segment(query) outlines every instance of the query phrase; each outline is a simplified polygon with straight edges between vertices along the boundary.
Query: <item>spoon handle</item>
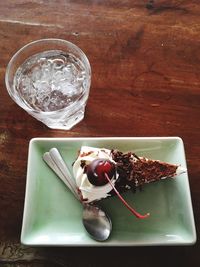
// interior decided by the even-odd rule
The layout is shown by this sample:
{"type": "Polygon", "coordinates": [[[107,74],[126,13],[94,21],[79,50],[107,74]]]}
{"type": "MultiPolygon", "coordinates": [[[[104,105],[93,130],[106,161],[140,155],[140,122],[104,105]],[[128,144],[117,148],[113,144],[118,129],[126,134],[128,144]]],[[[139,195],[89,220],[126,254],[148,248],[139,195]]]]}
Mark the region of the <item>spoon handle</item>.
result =
{"type": "Polygon", "coordinates": [[[78,200],[80,201],[80,197],[79,197],[75,183],[72,179],[71,175],[67,167],[58,150],[54,148],[48,152],[44,153],[43,158],[43,159],[47,164],[67,186],[78,200]]]}

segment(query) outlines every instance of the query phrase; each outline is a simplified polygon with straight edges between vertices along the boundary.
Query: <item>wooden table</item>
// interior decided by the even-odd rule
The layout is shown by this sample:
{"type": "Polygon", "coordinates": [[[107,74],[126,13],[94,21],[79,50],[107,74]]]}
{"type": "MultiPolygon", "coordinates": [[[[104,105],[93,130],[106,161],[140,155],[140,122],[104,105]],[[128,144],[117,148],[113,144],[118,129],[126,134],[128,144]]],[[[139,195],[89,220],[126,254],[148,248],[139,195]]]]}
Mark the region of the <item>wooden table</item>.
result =
{"type": "Polygon", "coordinates": [[[28,146],[29,140],[34,137],[79,137],[112,136],[180,136],[184,140],[196,226],[198,236],[200,229],[200,140],[200,15],[200,6],[198,0],[160,0],[156,1],[138,0],[90,0],[58,1],[36,0],[30,1],[20,0],[12,1],[0,1],[0,52],[1,56],[0,81],[1,88],[0,101],[0,266],[70,266],[169,266],[200,266],[200,245],[199,241],[193,246],[173,247],[113,248],[31,248],[20,245],[20,237],[24,200],[28,146]],[[49,37],[65,39],[78,45],[86,54],[91,62],[92,70],[92,84],[85,119],[70,131],[51,130],[30,116],[15,104],[7,94],[4,79],[6,67],[12,55],[21,47],[31,41],[49,37]]]}

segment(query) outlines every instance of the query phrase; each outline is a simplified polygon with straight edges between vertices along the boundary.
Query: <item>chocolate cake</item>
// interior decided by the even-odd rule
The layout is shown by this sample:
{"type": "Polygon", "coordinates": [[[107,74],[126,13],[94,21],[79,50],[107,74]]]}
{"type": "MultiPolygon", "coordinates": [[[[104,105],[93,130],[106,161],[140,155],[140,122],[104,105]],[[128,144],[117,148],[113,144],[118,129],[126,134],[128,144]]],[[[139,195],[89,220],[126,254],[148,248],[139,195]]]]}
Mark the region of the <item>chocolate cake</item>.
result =
{"type": "Polygon", "coordinates": [[[112,159],[116,162],[116,169],[119,176],[115,184],[119,191],[125,191],[127,187],[131,188],[132,190],[136,190],[136,188],[148,183],[175,176],[177,171],[178,165],[175,165],[155,160],[148,159],[144,157],[139,157],[135,154],[131,152],[127,153],[123,153],[117,150],[111,150],[112,159]]]}
{"type": "Polygon", "coordinates": [[[140,157],[132,152],[124,153],[115,149],[111,150],[103,148],[98,148],[83,146],[80,151],[79,155],[73,166],[74,177],[75,177],[77,186],[83,197],[86,202],[94,202],[99,200],[116,194],[115,188],[120,193],[132,188],[134,192],[137,188],[141,188],[145,184],[152,182],[159,181],[162,179],[171,178],[176,176],[186,171],[185,169],[177,165],[164,162],[157,160],[148,159],[144,157],[140,157]]]}

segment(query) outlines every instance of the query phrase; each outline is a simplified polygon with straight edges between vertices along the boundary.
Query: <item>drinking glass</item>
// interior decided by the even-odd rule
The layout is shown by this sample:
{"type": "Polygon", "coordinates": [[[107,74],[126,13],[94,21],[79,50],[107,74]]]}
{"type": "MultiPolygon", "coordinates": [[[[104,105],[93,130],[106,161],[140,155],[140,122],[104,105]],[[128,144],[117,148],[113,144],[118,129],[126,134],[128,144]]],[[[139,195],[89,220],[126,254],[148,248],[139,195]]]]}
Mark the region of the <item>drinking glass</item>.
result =
{"type": "Polygon", "coordinates": [[[60,129],[69,130],[84,118],[85,109],[89,94],[91,79],[91,69],[89,61],[83,51],[75,45],[68,41],[59,39],[42,39],[30,43],[21,48],[11,59],[7,67],[5,79],[7,90],[12,99],[22,108],[35,118],[43,123],[50,128],[55,129],[60,129]]]}

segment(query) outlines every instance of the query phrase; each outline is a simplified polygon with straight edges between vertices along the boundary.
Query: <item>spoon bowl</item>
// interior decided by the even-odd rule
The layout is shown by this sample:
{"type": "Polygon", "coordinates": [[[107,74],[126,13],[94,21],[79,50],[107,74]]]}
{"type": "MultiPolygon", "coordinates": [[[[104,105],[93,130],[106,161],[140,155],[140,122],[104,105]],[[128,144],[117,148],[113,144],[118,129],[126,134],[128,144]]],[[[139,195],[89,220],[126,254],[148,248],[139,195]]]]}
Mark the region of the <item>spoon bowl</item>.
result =
{"type": "Polygon", "coordinates": [[[103,210],[96,206],[88,204],[84,204],[83,207],[83,215],[82,219],[84,227],[92,238],[98,241],[103,241],[107,239],[110,235],[111,230],[112,228],[112,224],[110,219],[103,210]]]}
{"type": "Polygon", "coordinates": [[[43,159],[47,164],[57,175],[61,179],[74,195],[77,200],[82,204],[83,208],[82,221],[85,228],[88,233],[94,240],[99,241],[104,241],[108,239],[110,235],[112,228],[112,223],[108,215],[99,207],[93,204],[85,203],[81,200],[80,194],[78,192],[77,187],[75,181],[70,172],[60,153],[56,148],[52,148],[49,152],[44,153],[43,159]]]}

